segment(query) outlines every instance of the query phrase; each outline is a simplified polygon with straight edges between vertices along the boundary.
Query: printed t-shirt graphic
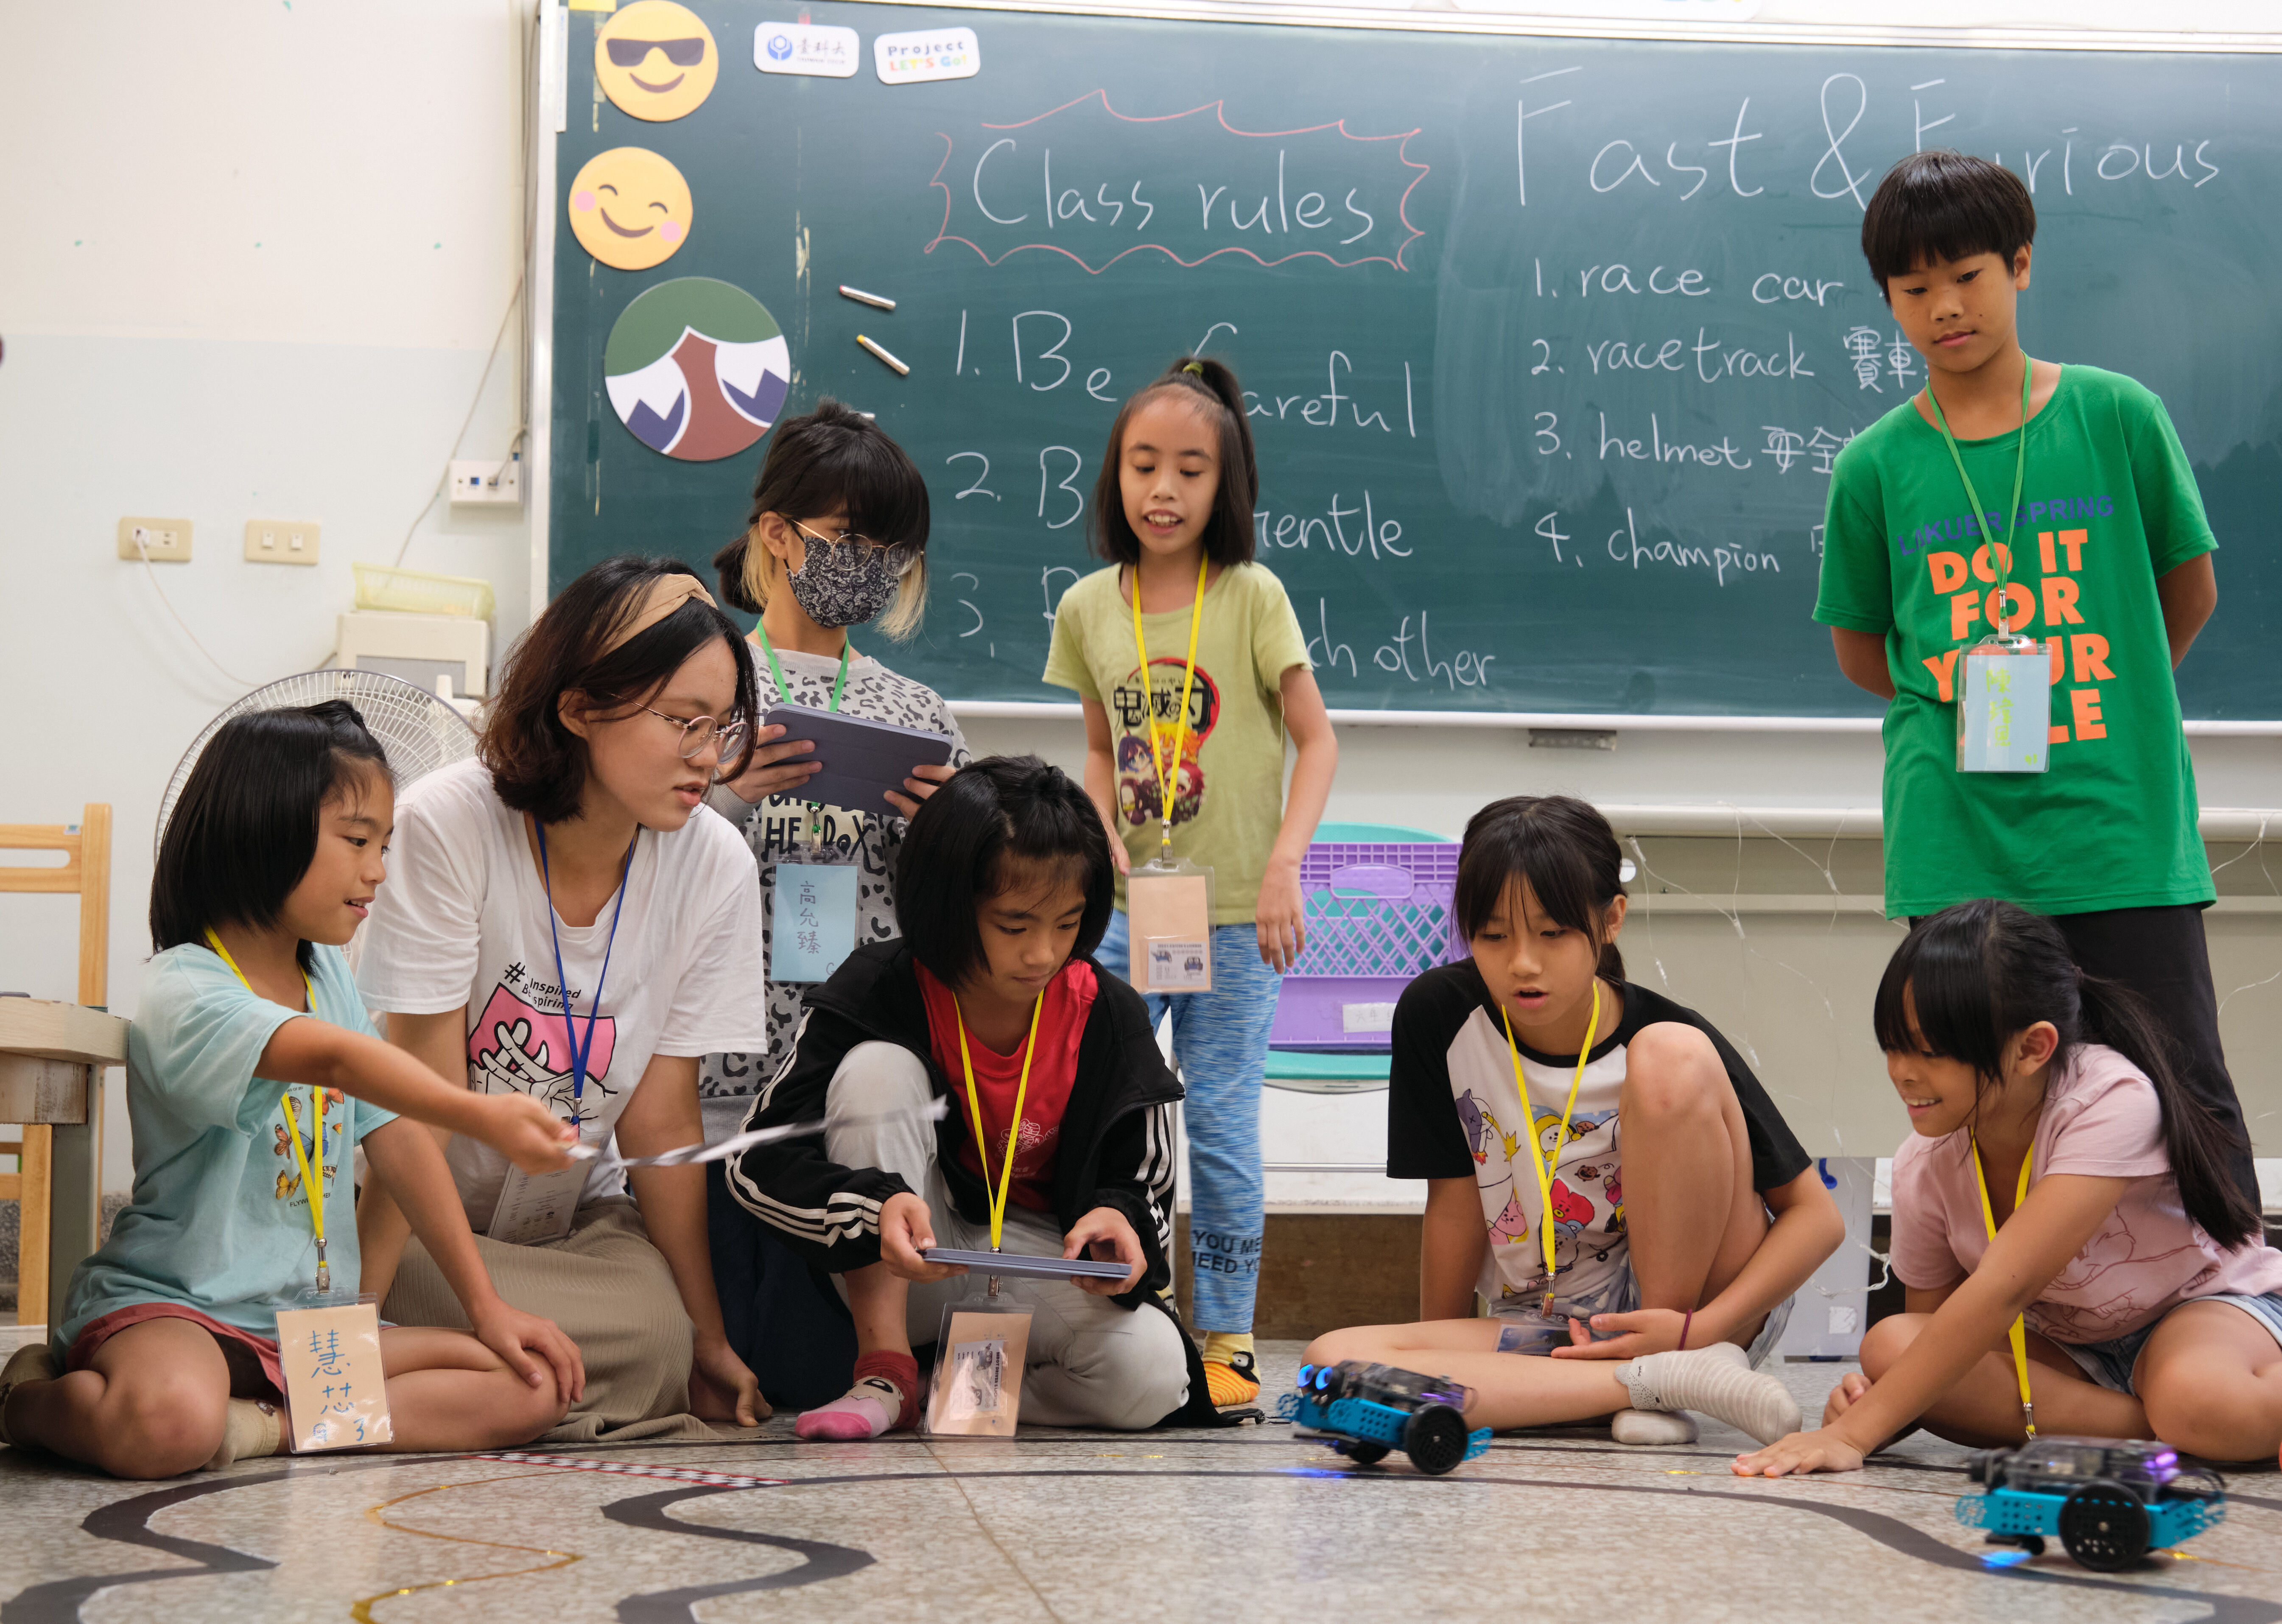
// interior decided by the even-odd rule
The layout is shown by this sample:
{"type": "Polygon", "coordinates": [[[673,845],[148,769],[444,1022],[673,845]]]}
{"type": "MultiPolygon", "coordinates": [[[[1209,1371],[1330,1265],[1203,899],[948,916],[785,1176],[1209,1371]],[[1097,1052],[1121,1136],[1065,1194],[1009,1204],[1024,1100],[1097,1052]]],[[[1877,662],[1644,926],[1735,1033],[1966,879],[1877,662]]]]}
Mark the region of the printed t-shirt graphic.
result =
{"type": "Polygon", "coordinates": [[[1646,989],[1625,983],[1617,1026],[1589,1053],[1567,1132],[1561,1131],[1560,1110],[1576,1071],[1576,1058],[1518,1049],[1531,1099],[1517,1094],[1503,1022],[1474,964],[1467,960],[1427,972],[1405,988],[1393,1019],[1388,1106],[1388,1176],[1401,1178],[1473,1178],[1490,1242],[1477,1287],[1494,1312],[1545,1326],[1544,1348],[1570,1340],[1564,1323],[1539,1320],[1546,1281],[1539,1220],[1544,1208],[1525,1134],[1533,1136],[1553,1165],[1551,1216],[1556,1238],[1556,1306],[1584,1315],[1620,1309],[1634,1288],[1627,1249],[1618,1110],[1631,1041],[1646,1027],[1673,1022],[1704,1032],[1719,1054],[1743,1110],[1752,1150],[1754,1187],[1764,1191],[1796,1178],[1810,1160],[1741,1056],[1703,1017],[1646,989]]]}
{"type": "Polygon", "coordinates": [[[1210,672],[1199,663],[1191,681],[1184,656],[1155,656],[1145,684],[1137,664],[1109,694],[1105,704],[1118,736],[1116,789],[1121,831],[1156,828],[1164,817],[1162,787],[1168,781],[1175,787],[1171,821],[1176,827],[1196,820],[1204,806],[1206,788],[1200,758],[1204,744],[1219,720],[1220,692],[1210,672]],[[1184,688],[1189,690],[1185,721],[1179,720],[1184,688]],[[1150,714],[1155,715],[1155,759],[1152,757],[1150,714]]]}
{"type": "MultiPolygon", "coordinates": [[[[1175,773],[1173,834],[1176,854],[1214,867],[1215,926],[1251,922],[1269,853],[1282,820],[1285,740],[1279,690],[1283,673],[1292,668],[1312,669],[1305,640],[1281,583],[1264,566],[1246,564],[1223,570],[1207,586],[1199,634],[1195,683],[1175,773]]],[[[1095,571],[1071,587],[1057,605],[1044,680],[1103,704],[1112,733],[1118,805],[1116,831],[1134,864],[1159,855],[1160,793],[1152,770],[1149,711],[1156,709],[1160,746],[1169,752],[1186,662],[1191,606],[1143,616],[1151,667],[1145,696],[1139,677],[1130,607],[1115,567],[1095,571]]],[[[1117,880],[1116,905],[1126,907],[1125,881],[1117,880]]]]}
{"type": "MultiPolygon", "coordinates": [[[[2215,893],[2198,831],[2196,798],[2155,578],[2216,547],[2185,455],[2160,400],[2129,377],[2072,364],[2028,428],[2027,473],[2006,596],[2014,628],[2055,644],[2049,773],[1963,774],[1955,770],[1955,681],[1960,650],[1995,630],[1994,600],[2006,514],[1971,515],[1941,434],[1906,401],[1851,442],[1835,465],[1816,620],[1884,637],[1896,695],[1885,719],[1886,912],[1920,916],[1968,898],[1996,895],[2050,913],[2208,902],[2215,893]]],[[[2018,431],[1959,445],[1976,490],[2010,493],[2018,431]]]]}
{"type": "Polygon", "coordinates": [[[562,990],[528,977],[522,964],[513,964],[483,1009],[468,1037],[470,1080],[480,1078],[485,1092],[519,1092],[533,1095],[561,1118],[585,1126],[598,1118],[598,1105],[622,1092],[607,1081],[615,1048],[617,1022],[606,1012],[594,1019],[585,1084],[592,1097],[579,1097],[571,1060],[573,1034],[581,1046],[588,1045],[592,1003],[573,988],[571,1020],[565,1022],[562,990]],[[525,1000],[525,991],[542,1000],[544,1007],[525,1000]]]}
{"type": "MultiPolygon", "coordinates": [[[[369,1007],[394,1014],[440,1014],[464,1008],[468,1086],[486,1092],[530,1092],[567,1116],[572,1084],[559,979],[567,983],[582,1045],[598,982],[605,1001],[579,1115],[588,1142],[607,1141],[654,1056],[692,1057],[763,1046],[760,896],[752,856],[729,824],[702,806],[677,831],[640,830],[625,877],[623,909],[609,898],[589,925],[555,920],[520,815],[502,804],[482,763],[471,760],[429,773],[400,798],[389,874],[354,944],[358,985],[369,1007]],[[563,972],[555,974],[555,942],[559,930],[563,972]]],[[[471,1226],[488,1227],[508,1165],[494,1150],[461,1134],[446,1153],[471,1226]]],[[[588,1167],[582,1201],[618,1193],[623,1174],[609,1154],[588,1167]]]]}
{"type": "MultiPolygon", "coordinates": [[[[1053,1173],[1060,1126],[1075,1082],[1078,1051],[1098,986],[1091,965],[1072,961],[1049,983],[1037,1026],[1009,1197],[1009,1203],[1038,1211],[1053,1213],[1053,1173]]],[[[966,1036],[990,1158],[987,1169],[976,1154],[952,995],[944,984],[920,965],[917,975],[928,1019],[931,1051],[950,1082],[952,1107],[966,1125],[959,1154],[961,1162],[992,1188],[1005,1173],[1006,1146],[1021,1082],[1028,1034],[1011,1054],[1000,1054],[981,1043],[970,1027],[966,1036]]]]}

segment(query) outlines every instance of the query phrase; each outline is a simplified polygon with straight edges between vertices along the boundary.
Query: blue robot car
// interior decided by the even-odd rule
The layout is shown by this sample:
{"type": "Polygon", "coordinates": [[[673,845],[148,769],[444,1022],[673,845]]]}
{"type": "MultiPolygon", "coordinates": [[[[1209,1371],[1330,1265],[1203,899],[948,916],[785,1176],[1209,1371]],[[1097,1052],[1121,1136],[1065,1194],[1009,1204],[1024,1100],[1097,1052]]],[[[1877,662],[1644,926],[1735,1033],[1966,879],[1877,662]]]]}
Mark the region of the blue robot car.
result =
{"type": "Polygon", "coordinates": [[[1430,1376],[1386,1365],[1348,1361],[1334,1364],[1300,1366],[1296,1390],[1281,1396],[1277,1416],[1323,1436],[1332,1450],[1362,1465],[1375,1465],[1399,1447],[1423,1474],[1440,1475],[1485,1452],[1491,1438],[1490,1429],[1468,1430],[1463,1415],[1475,1395],[1470,1388],[1443,1377],[1430,1376]]]}

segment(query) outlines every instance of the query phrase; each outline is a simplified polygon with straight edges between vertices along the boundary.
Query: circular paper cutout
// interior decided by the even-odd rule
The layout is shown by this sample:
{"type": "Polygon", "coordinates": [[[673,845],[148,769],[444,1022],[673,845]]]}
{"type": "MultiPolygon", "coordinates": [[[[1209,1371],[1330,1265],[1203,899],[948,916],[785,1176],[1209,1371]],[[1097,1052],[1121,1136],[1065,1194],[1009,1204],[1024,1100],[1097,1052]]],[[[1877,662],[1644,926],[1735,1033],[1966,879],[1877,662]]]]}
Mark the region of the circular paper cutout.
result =
{"type": "Polygon", "coordinates": [[[598,262],[628,271],[652,268],[671,256],[687,238],[693,219],[693,201],[687,184],[677,167],[660,155],[642,148],[621,147],[595,155],[579,170],[571,183],[569,200],[570,224],[578,241],[598,262]]]}
{"type": "Polygon", "coordinates": [[[743,451],[765,435],[784,404],[789,388],[789,348],[779,325],[764,306],[743,290],[713,278],[690,277],[668,281],[644,291],[625,308],[612,328],[603,359],[606,392],[621,423],[645,446],[681,461],[710,462],[743,451]]]}
{"type": "Polygon", "coordinates": [[[632,116],[649,121],[670,121],[686,116],[703,102],[716,83],[719,64],[718,48],[709,28],[693,12],[671,0],[639,0],[609,17],[597,32],[594,56],[596,82],[617,106],[632,116]]]}

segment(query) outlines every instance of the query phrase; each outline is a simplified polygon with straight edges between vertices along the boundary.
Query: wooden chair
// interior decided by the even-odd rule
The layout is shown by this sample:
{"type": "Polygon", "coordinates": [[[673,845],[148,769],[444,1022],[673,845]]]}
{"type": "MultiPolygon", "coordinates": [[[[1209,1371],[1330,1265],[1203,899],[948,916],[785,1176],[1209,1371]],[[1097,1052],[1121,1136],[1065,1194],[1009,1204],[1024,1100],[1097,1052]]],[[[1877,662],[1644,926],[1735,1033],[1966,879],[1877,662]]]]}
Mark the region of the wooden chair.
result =
{"type": "MultiPolygon", "coordinates": [[[[0,892],[77,894],[80,897],[77,1002],[99,1008],[106,1003],[112,806],[106,804],[88,804],[77,826],[0,825],[0,851],[62,851],[67,857],[62,866],[0,866],[0,892]]],[[[17,1321],[24,1325],[50,1323],[50,1286],[59,1290],[66,1282],[50,1280],[50,1255],[56,1191],[55,1126],[50,1123],[0,1129],[0,1154],[14,1154],[18,1171],[0,1176],[0,1200],[14,1199],[20,1204],[17,1321]]],[[[97,1071],[82,1134],[92,1134],[89,1148],[99,1157],[101,1083],[97,1071]]],[[[74,1168],[67,1182],[75,1186],[90,1181],[87,1169],[74,1168]]],[[[88,1191],[75,1192],[100,1203],[99,1174],[88,1191]]]]}

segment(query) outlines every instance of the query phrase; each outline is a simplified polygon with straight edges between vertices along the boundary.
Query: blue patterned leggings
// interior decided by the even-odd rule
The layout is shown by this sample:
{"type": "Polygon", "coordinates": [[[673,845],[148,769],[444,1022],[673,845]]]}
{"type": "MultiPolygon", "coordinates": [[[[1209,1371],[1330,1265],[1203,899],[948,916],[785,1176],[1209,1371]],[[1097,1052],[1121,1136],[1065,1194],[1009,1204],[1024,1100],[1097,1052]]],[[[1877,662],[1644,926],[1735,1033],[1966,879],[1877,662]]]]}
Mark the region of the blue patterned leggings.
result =
{"type": "MultiPolygon", "coordinates": [[[[1215,927],[1213,935],[1213,992],[1146,996],[1153,1022],[1172,1013],[1174,1050],[1185,1092],[1183,1120],[1189,1151],[1190,1236],[1196,1325],[1205,1332],[1244,1332],[1252,1326],[1262,1240],[1264,1193],[1259,1131],[1261,1093],[1280,976],[1260,959],[1255,927],[1249,923],[1215,927]]],[[[1097,957],[1113,973],[1125,975],[1129,964],[1128,915],[1115,911],[1097,957]]]]}

